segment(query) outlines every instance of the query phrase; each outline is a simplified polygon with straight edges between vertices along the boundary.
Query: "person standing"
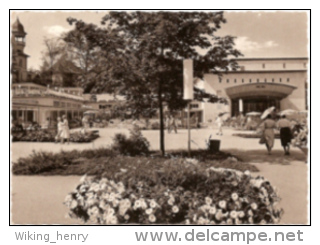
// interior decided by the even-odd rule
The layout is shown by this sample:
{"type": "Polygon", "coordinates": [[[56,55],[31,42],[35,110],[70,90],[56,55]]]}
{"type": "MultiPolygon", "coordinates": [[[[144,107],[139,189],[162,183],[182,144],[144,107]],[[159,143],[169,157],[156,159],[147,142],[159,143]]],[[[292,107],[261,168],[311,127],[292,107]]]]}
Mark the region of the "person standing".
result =
{"type": "Polygon", "coordinates": [[[61,143],[64,143],[65,140],[69,145],[70,138],[70,134],[69,130],[68,121],[66,115],[65,115],[61,118],[63,119],[62,126],[61,141],[61,143]]]}
{"type": "Polygon", "coordinates": [[[166,115],[165,120],[165,126],[168,132],[169,134],[170,132],[170,119],[168,115],[166,115]]]}
{"type": "Polygon", "coordinates": [[[86,133],[88,128],[89,128],[89,123],[87,115],[84,115],[82,121],[83,128],[84,134],[86,133]]]}
{"type": "Polygon", "coordinates": [[[276,126],[276,124],[274,120],[272,119],[271,114],[269,114],[266,119],[263,123],[263,135],[268,152],[269,155],[271,155],[271,151],[274,145],[274,129],[276,126]]]}
{"type": "Polygon", "coordinates": [[[57,121],[57,134],[55,138],[56,142],[56,143],[60,140],[62,131],[62,124],[63,124],[60,116],[59,118],[58,116],[57,121]]]}
{"type": "Polygon", "coordinates": [[[218,126],[218,133],[215,135],[221,135],[222,137],[223,134],[222,129],[223,119],[222,121],[222,116],[219,114],[216,120],[216,122],[218,126]]]}
{"type": "Polygon", "coordinates": [[[291,127],[291,123],[286,117],[286,115],[282,115],[280,120],[278,122],[278,127],[280,130],[280,134],[281,144],[284,150],[285,154],[286,155],[290,155],[290,145],[292,137],[292,133],[290,127],[291,127]]]}
{"type": "Polygon", "coordinates": [[[174,116],[170,115],[169,118],[169,122],[170,126],[169,127],[169,131],[168,132],[170,133],[172,129],[173,128],[176,134],[177,132],[177,128],[175,118],[174,116]]]}

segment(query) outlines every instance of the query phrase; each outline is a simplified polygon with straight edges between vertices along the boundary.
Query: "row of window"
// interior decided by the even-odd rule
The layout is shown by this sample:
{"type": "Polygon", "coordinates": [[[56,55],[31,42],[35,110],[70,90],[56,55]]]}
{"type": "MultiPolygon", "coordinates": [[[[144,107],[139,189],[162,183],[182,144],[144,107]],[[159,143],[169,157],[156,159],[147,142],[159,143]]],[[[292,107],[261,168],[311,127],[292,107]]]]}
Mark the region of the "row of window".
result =
{"type": "Polygon", "coordinates": [[[54,107],[60,107],[75,108],[81,108],[81,104],[74,104],[62,102],[56,101],[54,101],[53,104],[54,107]]]}
{"type": "Polygon", "coordinates": [[[99,105],[99,109],[103,109],[112,108],[112,105],[99,105]]]}
{"type": "MultiPolygon", "coordinates": [[[[277,81],[281,83],[282,82],[286,80],[286,82],[290,82],[290,78],[286,78],[286,79],[279,78],[279,81],[277,78],[277,80],[273,78],[268,80],[267,78],[263,79],[251,79],[251,78],[247,81],[249,81],[249,83],[255,82],[259,83],[260,82],[277,82],[277,81]]],[[[235,83],[239,82],[238,81],[242,83],[245,83],[245,79],[233,79],[234,84],[235,83]]],[[[233,80],[232,79],[226,79],[226,82],[229,83],[229,82],[233,80]]],[[[222,79],[220,79],[219,82],[222,83],[222,79]]]]}
{"type": "MultiPolygon", "coordinates": [[[[240,70],[243,71],[245,70],[245,66],[240,66],[240,70]]],[[[266,68],[266,64],[264,63],[262,63],[262,68],[265,69],[266,68]]],[[[284,63],[282,65],[284,70],[285,68],[286,70],[286,63],[284,63]]],[[[307,63],[303,63],[303,67],[306,68],[307,68],[307,63]]]]}

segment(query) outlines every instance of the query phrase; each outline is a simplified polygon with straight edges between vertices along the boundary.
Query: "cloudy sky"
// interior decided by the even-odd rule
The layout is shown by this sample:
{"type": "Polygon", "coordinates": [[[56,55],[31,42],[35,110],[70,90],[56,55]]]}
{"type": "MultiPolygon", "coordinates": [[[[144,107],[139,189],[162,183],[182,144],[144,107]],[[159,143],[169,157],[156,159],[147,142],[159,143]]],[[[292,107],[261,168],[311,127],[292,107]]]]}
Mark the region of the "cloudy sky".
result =
{"type": "MultiPolygon", "coordinates": [[[[245,57],[308,57],[307,47],[308,43],[308,17],[307,12],[283,12],[225,12],[225,16],[227,23],[222,25],[222,27],[217,34],[221,36],[228,35],[236,36],[236,47],[243,53],[245,57]]],[[[33,68],[37,69],[41,63],[41,53],[45,48],[43,44],[43,38],[48,36],[48,38],[57,36],[64,32],[69,31],[72,27],[65,21],[69,17],[74,17],[95,24],[99,24],[105,13],[96,11],[88,12],[30,12],[14,12],[11,16],[11,24],[15,21],[18,16],[27,33],[25,53],[29,55],[28,64],[28,68],[33,68]]]]}

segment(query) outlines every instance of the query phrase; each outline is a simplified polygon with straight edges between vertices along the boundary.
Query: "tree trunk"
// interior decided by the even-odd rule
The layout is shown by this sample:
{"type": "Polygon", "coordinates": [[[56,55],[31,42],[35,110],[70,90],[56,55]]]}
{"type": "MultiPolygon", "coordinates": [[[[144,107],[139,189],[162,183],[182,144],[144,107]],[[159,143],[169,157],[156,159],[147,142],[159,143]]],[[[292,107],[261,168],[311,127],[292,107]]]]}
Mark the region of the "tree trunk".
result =
{"type": "Polygon", "coordinates": [[[159,80],[158,89],[158,97],[159,105],[160,123],[160,147],[161,153],[164,157],[165,153],[164,136],[164,130],[163,113],[162,90],[162,86],[161,79],[159,80]]]}

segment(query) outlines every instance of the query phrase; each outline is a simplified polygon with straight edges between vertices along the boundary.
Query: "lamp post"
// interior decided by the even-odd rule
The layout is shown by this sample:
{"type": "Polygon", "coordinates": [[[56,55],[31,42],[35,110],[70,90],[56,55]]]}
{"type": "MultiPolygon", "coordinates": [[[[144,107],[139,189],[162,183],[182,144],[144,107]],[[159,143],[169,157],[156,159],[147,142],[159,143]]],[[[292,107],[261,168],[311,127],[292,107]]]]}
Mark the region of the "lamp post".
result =
{"type": "Polygon", "coordinates": [[[183,78],[184,88],[184,92],[183,96],[184,100],[188,101],[187,117],[188,133],[188,155],[190,158],[191,154],[191,139],[190,120],[190,103],[193,99],[194,97],[193,84],[193,60],[189,59],[185,60],[183,60],[183,78]]]}

